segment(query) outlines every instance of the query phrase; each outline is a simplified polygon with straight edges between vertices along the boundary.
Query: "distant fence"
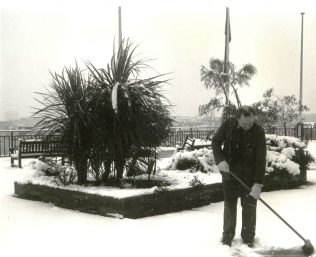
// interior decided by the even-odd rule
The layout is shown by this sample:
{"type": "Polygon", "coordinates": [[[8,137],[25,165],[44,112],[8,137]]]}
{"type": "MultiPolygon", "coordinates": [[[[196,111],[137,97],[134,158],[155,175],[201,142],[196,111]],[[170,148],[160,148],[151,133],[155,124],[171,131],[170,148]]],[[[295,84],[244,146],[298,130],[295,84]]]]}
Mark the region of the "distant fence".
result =
{"type": "MultiPolygon", "coordinates": [[[[17,148],[19,139],[37,139],[41,138],[35,131],[29,130],[0,130],[0,157],[6,157],[10,156],[10,149],[17,148]]],[[[206,137],[216,131],[219,127],[212,127],[207,130],[195,130],[193,129],[189,130],[185,130],[171,131],[166,139],[162,144],[163,147],[174,147],[177,145],[181,146],[183,143],[187,135],[193,138],[206,139],[206,137]]],[[[283,127],[275,127],[267,129],[267,127],[265,130],[267,134],[288,135],[286,136],[299,137],[305,140],[316,140],[316,127],[312,126],[296,126],[294,127],[287,127],[286,129],[283,127]],[[299,130],[303,130],[301,134],[299,130]]]]}
{"type": "Polygon", "coordinates": [[[172,131],[170,132],[167,138],[163,143],[162,146],[167,147],[173,147],[177,145],[181,146],[184,142],[185,139],[187,135],[192,138],[206,139],[206,138],[210,133],[211,132],[216,130],[219,128],[213,128],[209,130],[205,130],[197,131],[198,130],[172,131]]]}
{"type": "MultiPolygon", "coordinates": [[[[268,134],[275,134],[281,136],[286,136],[297,137],[304,140],[316,140],[316,127],[312,126],[308,126],[301,124],[300,126],[284,127],[275,127],[265,128],[265,132],[268,134]]],[[[182,131],[182,130],[170,132],[168,138],[163,142],[162,146],[167,147],[173,147],[177,145],[181,146],[183,143],[187,135],[193,138],[205,139],[211,133],[216,131],[219,127],[211,127],[207,130],[188,130],[182,131]]]]}

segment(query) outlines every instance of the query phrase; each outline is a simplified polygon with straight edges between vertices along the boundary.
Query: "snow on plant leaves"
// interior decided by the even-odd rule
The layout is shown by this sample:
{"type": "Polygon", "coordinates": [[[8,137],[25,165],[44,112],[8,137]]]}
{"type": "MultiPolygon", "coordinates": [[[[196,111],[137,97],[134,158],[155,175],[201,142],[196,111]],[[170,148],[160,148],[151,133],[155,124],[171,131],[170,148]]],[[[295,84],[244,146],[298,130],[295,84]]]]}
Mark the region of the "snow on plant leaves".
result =
{"type": "Polygon", "coordinates": [[[283,148],[289,147],[300,148],[306,148],[306,144],[304,142],[297,138],[288,136],[280,136],[273,134],[266,134],[266,140],[268,145],[269,145],[273,142],[276,142],[278,147],[283,148]]]}
{"type": "Polygon", "coordinates": [[[275,168],[279,170],[283,169],[287,170],[289,174],[296,175],[297,175],[300,173],[299,164],[296,163],[290,160],[285,154],[274,151],[267,151],[267,155],[266,157],[267,163],[266,172],[270,173],[274,171],[275,168]]]}

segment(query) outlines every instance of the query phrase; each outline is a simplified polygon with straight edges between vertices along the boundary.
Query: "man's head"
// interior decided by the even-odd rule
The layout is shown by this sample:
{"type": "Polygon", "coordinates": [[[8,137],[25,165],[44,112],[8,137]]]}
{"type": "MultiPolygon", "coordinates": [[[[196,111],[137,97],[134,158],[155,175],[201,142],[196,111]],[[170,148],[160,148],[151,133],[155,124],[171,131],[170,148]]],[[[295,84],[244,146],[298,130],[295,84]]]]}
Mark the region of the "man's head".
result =
{"type": "Polygon", "coordinates": [[[238,119],[238,123],[241,128],[246,131],[250,129],[252,126],[255,120],[255,115],[256,115],[255,111],[252,107],[248,106],[245,105],[238,108],[236,115],[237,121],[238,119]]]}

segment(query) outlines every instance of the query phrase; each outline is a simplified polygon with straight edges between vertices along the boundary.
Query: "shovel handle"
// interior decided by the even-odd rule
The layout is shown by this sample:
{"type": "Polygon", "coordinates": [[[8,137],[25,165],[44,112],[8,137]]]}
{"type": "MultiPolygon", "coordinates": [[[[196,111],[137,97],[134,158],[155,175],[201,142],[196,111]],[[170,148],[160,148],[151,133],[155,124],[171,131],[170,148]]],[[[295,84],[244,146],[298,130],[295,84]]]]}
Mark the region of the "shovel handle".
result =
{"type": "MultiPolygon", "coordinates": [[[[306,239],[299,233],[285,220],[268,204],[261,198],[259,196],[258,200],[259,200],[269,209],[282,221],[295,233],[296,233],[296,235],[300,237],[304,242],[305,244],[307,241],[307,239],[306,239]]],[[[250,187],[249,187],[236,175],[232,172],[230,171],[229,173],[246,189],[250,192],[251,191],[250,187]]]]}

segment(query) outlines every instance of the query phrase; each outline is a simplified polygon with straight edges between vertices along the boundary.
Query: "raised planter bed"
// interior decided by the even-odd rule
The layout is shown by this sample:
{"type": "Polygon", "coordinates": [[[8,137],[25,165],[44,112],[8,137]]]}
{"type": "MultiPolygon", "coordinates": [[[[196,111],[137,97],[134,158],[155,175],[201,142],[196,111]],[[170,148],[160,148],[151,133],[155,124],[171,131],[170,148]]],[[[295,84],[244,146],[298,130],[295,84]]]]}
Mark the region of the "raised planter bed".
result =
{"type": "MultiPolygon", "coordinates": [[[[40,185],[29,183],[23,183],[15,182],[15,194],[19,197],[26,199],[43,201],[52,203],[60,207],[77,210],[88,213],[121,218],[138,218],[190,209],[207,205],[211,203],[223,201],[222,184],[218,183],[207,185],[202,185],[181,189],[159,190],[152,193],[118,198],[83,192],[61,188],[51,187],[44,185],[40,185]]],[[[268,191],[283,189],[295,188],[306,183],[306,171],[301,171],[301,174],[296,176],[272,175],[266,176],[265,184],[263,190],[268,191]]]]}
{"type": "Polygon", "coordinates": [[[263,191],[271,191],[283,189],[291,189],[296,188],[307,183],[307,174],[306,170],[304,170],[300,169],[300,174],[298,175],[290,175],[287,173],[274,173],[270,175],[266,175],[265,177],[263,191]]]}
{"type": "Polygon", "coordinates": [[[118,198],[65,189],[51,187],[44,185],[38,185],[30,183],[24,184],[15,182],[15,194],[19,197],[31,200],[36,200],[53,203],[57,206],[106,216],[133,218],[138,218],[160,214],[174,212],[207,205],[213,202],[221,201],[223,197],[220,183],[182,189],[157,191],[151,194],[146,194],[134,196],[118,198]]]}

